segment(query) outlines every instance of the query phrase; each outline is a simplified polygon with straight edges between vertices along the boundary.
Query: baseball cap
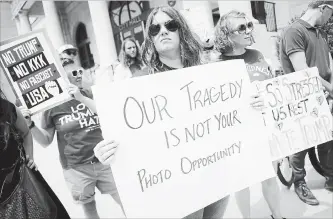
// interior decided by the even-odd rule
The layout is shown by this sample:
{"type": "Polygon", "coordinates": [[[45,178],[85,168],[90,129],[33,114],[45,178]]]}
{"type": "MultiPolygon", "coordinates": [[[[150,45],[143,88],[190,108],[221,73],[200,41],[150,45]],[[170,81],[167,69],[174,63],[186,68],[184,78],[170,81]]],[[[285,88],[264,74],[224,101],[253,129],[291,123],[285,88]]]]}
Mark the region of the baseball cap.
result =
{"type": "Polygon", "coordinates": [[[70,44],[64,44],[66,45],[61,45],[63,46],[59,47],[57,51],[58,51],[58,54],[60,54],[67,50],[73,50],[77,51],[77,48],[70,44]]]}

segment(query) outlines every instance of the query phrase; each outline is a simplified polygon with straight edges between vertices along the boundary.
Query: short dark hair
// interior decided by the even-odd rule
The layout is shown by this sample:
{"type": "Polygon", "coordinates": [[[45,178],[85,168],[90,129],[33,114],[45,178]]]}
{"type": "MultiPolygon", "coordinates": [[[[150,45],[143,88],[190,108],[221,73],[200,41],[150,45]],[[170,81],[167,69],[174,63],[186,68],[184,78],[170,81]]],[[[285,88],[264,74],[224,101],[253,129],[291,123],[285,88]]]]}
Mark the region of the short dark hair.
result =
{"type": "Polygon", "coordinates": [[[323,5],[325,4],[333,6],[333,1],[328,1],[318,0],[314,0],[312,1],[308,4],[308,8],[314,9],[320,7],[318,6],[323,5]]]}

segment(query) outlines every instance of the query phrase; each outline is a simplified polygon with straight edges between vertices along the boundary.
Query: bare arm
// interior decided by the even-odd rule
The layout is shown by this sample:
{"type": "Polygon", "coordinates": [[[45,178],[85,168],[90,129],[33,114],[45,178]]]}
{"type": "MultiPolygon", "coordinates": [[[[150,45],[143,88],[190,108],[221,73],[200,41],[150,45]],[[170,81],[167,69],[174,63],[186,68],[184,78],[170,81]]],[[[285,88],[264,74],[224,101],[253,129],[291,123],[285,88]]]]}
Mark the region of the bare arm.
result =
{"type": "Polygon", "coordinates": [[[95,106],[95,101],[92,99],[83,95],[80,91],[78,87],[76,85],[70,84],[68,87],[68,93],[73,96],[74,96],[74,98],[84,104],[94,112],[92,113],[97,113],[96,104],[95,106]]]}
{"type": "MultiPolygon", "coordinates": [[[[306,62],[305,52],[296,52],[289,55],[289,58],[291,61],[295,71],[299,71],[304,69],[309,68],[306,62]]],[[[332,83],[328,82],[321,77],[320,77],[322,84],[328,92],[332,95],[333,95],[333,91],[332,76],[331,78],[331,82],[332,83]]]]}
{"type": "Polygon", "coordinates": [[[79,96],[75,96],[75,100],[76,99],[84,104],[94,112],[92,113],[97,113],[97,111],[96,107],[95,102],[94,100],[89,98],[82,95],[77,95],[79,96]]]}
{"type": "Polygon", "coordinates": [[[54,127],[46,129],[39,128],[38,126],[34,126],[31,130],[31,132],[34,138],[39,144],[45,148],[49,146],[52,142],[54,138],[55,130],[55,128],[54,127]]]}
{"type": "MultiPolygon", "coordinates": [[[[55,132],[55,128],[53,127],[45,129],[40,128],[35,125],[30,131],[31,131],[32,135],[34,138],[41,146],[45,147],[49,146],[52,142],[54,137],[55,132]]],[[[26,108],[24,107],[20,107],[20,111],[25,119],[25,121],[29,127],[32,123],[31,116],[31,112],[26,108]]]]}
{"type": "Polygon", "coordinates": [[[306,59],[305,52],[295,52],[291,54],[290,53],[289,58],[292,63],[293,67],[295,71],[300,71],[309,68],[309,67],[306,62],[306,59]]]}
{"type": "Polygon", "coordinates": [[[21,135],[23,138],[23,145],[25,149],[27,156],[28,154],[30,158],[33,159],[33,140],[32,135],[21,112],[20,110],[16,108],[17,118],[15,125],[15,126],[21,134],[21,135]]]}

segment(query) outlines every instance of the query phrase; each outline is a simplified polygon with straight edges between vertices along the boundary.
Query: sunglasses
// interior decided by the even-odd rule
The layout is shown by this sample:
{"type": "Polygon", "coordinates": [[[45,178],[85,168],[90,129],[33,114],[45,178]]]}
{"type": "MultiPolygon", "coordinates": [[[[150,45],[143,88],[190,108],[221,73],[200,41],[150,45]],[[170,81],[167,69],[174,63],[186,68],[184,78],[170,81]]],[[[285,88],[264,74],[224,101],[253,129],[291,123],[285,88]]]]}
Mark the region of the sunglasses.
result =
{"type": "Polygon", "coordinates": [[[83,74],[83,70],[81,69],[77,70],[74,70],[71,72],[73,77],[77,77],[80,73],[81,76],[83,74]]]}
{"type": "Polygon", "coordinates": [[[74,50],[65,50],[64,53],[68,54],[66,55],[71,55],[76,56],[77,52],[74,50]]]}
{"type": "MultiPolygon", "coordinates": [[[[324,5],[329,8],[333,11],[333,6],[329,5],[324,5]]],[[[333,17],[333,13],[332,11],[332,15],[333,17]]]]}
{"type": "Polygon", "coordinates": [[[238,32],[240,34],[244,34],[246,31],[246,29],[249,29],[251,32],[254,28],[253,22],[248,22],[247,24],[243,24],[239,25],[237,29],[231,32],[238,32]]]}
{"type": "MultiPolygon", "coordinates": [[[[168,31],[173,32],[177,31],[179,29],[179,25],[177,21],[173,20],[171,20],[164,23],[165,28],[168,30],[168,31]]],[[[149,27],[149,33],[151,36],[155,36],[159,33],[161,29],[161,25],[159,24],[151,24],[149,27]]]]}
{"type": "Polygon", "coordinates": [[[333,6],[326,4],[323,5],[324,8],[327,7],[333,10],[333,6]]]}

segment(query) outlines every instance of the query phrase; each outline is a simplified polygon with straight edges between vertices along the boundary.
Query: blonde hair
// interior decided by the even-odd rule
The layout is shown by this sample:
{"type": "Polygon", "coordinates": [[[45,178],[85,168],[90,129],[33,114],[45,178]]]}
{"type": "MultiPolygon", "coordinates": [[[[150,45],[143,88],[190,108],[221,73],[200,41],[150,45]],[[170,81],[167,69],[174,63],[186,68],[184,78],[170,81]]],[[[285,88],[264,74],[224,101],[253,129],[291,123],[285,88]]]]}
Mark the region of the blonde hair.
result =
{"type": "Polygon", "coordinates": [[[126,38],[123,42],[121,47],[121,51],[119,55],[119,61],[126,67],[131,67],[129,66],[133,63],[131,61],[134,59],[134,64],[136,64],[140,66],[142,65],[142,63],[140,49],[136,43],[135,39],[131,38],[126,38]],[[130,56],[126,54],[125,49],[126,43],[129,42],[133,42],[135,44],[136,50],[136,54],[135,58],[130,57],[130,56]]]}
{"type": "Polygon", "coordinates": [[[229,34],[233,31],[231,24],[230,18],[245,18],[247,17],[245,13],[235,10],[233,10],[229,12],[220,17],[220,18],[216,25],[215,30],[215,35],[214,46],[217,51],[223,54],[226,53],[233,51],[234,47],[235,46],[233,41],[229,38],[229,34]]]}

